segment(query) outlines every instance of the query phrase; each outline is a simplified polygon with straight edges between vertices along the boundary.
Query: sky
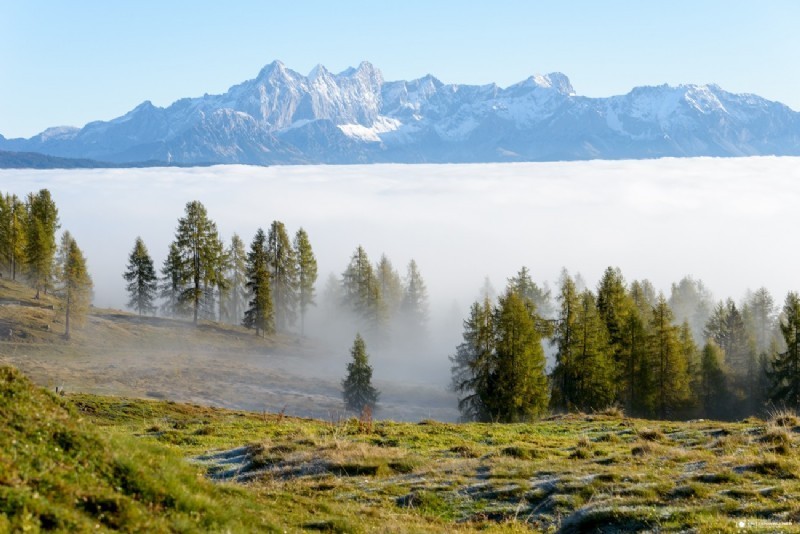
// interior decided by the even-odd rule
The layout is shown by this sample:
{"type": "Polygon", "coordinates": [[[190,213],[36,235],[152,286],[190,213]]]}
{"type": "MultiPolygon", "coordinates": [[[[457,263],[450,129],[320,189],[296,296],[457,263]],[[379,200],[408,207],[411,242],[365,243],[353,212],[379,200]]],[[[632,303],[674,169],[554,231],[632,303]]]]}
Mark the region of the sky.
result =
{"type": "Polygon", "coordinates": [[[800,69],[794,68],[800,47],[800,3],[795,0],[746,1],[736,0],[673,0],[665,3],[636,0],[513,1],[411,0],[390,3],[371,0],[307,1],[165,2],[161,0],[118,1],[3,0],[0,4],[0,133],[6,137],[30,137],[51,126],[79,126],[120,116],[147,99],[162,107],[180,98],[221,93],[233,85],[255,77],[262,67],[276,59],[304,74],[320,63],[336,73],[367,59],[382,71],[386,80],[413,79],[430,73],[446,83],[511,85],[532,75],[559,71],[568,75],[578,95],[600,97],[626,93],[637,85],[716,83],[728,91],[753,93],[800,110],[800,69]]]}

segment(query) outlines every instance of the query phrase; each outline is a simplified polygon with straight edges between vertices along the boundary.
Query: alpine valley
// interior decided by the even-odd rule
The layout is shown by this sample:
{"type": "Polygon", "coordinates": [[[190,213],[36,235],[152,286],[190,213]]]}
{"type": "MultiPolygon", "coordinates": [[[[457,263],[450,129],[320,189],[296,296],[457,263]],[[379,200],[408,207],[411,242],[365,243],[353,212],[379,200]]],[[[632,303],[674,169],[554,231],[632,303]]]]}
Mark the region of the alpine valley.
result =
{"type": "Polygon", "coordinates": [[[257,164],[446,163],[607,159],[636,159],[666,157],[778,155],[800,155],[800,114],[783,105],[751,94],[732,94],[715,85],[637,87],[625,95],[602,98],[578,97],[567,77],[560,73],[533,76],[510,87],[445,84],[430,75],[411,81],[384,81],[381,72],[367,61],[335,75],[320,65],[304,76],[276,61],[263,68],[256,78],[233,86],[225,94],[180,99],[164,109],[146,101],[118,119],[92,122],[81,128],[55,126],[29,139],[0,139],[0,151],[107,162],[119,167],[148,161],[185,165],[223,163],[257,164]]]}

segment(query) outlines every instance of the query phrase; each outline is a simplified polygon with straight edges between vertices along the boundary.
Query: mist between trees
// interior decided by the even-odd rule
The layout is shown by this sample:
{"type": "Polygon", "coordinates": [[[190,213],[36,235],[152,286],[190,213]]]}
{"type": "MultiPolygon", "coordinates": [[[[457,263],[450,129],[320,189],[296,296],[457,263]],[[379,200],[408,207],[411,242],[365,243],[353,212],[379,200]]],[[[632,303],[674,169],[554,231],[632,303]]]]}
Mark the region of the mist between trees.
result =
{"type": "MultiPolygon", "coordinates": [[[[376,360],[376,380],[403,380],[450,358],[451,389],[458,395],[462,418],[492,421],[528,420],[552,411],[600,410],[617,405],[631,415],[664,418],[739,418],[783,405],[796,409],[800,403],[800,298],[790,291],[781,308],[764,287],[747,293],[741,301],[714,299],[702,281],[687,277],[673,284],[667,294],[659,293],[648,280],[626,281],[620,269],[608,267],[595,289],[586,287],[580,276],[564,271],[554,291],[536,284],[524,266],[497,296],[487,280],[467,313],[462,309],[437,322],[431,318],[428,291],[419,265],[412,259],[399,270],[385,254],[373,261],[362,246],[356,246],[340,273],[319,280],[311,237],[300,227],[292,232],[277,220],[247,241],[234,234],[227,244],[201,202],[187,202],[163,264],[157,269],[143,240],[135,240],[124,274],[131,309],[141,313],[244,325],[260,337],[279,333],[312,338],[332,360],[325,371],[341,377],[348,348],[359,332],[376,360]],[[453,342],[450,330],[462,328],[462,343],[453,342]]],[[[56,243],[58,212],[46,189],[23,200],[9,194],[0,196],[0,268],[4,277],[23,280],[41,292],[56,291],[65,299],[64,313],[76,319],[85,316],[92,284],[78,245],[68,232],[62,232],[60,253],[56,243]]]]}

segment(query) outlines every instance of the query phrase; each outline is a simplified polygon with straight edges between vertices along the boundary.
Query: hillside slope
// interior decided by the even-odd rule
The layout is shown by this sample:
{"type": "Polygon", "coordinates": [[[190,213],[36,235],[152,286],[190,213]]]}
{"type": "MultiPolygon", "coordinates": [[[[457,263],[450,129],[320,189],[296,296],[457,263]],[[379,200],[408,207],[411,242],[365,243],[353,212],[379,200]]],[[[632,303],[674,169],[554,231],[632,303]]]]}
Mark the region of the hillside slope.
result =
{"type": "Polygon", "coordinates": [[[248,494],[235,488],[217,486],[198,478],[197,470],[181,461],[178,456],[161,446],[139,442],[135,437],[104,437],[65,400],[35,386],[16,369],[0,366],[0,462],[0,532],[51,530],[70,532],[117,530],[132,532],[218,531],[269,530],[273,528],[268,515],[259,508],[248,494]]]}

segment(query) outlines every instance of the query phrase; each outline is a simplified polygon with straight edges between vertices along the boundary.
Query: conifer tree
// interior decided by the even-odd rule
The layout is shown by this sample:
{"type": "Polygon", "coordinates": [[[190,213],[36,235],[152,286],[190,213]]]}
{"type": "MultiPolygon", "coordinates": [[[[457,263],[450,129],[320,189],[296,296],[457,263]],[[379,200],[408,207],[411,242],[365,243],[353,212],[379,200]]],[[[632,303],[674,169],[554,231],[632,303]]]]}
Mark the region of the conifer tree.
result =
{"type": "Polygon", "coordinates": [[[126,270],[122,277],[128,282],[126,287],[129,297],[127,306],[141,315],[154,313],[156,309],[154,302],[158,288],[158,281],[153,261],[141,237],[137,237],[133,248],[129,256],[126,270]]]}
{"type": "Polygon", "coordinates": [[[627,411],[632,414],[643,415],[651,411],[647,401],[652,399],[652,369],[647,359],[648,337],[647,330],[654,300],[652,289],[648,282],[633,281],[630,286],[629,293],[630,305],[623,324],[623,350],[621,367],[625,374],[621,384],[624,395],[624,405],[627,411]]]}
{"type": "Polygon", "coordinates": [[[346,409],[360,414],[365,408],[374,409],[379,397],[379,392],[371,385],[373,370],[369,362],[369,357],[366,350],[366,345],[361,335],[357,334],[351,349],[352,360],[347,366],[347,374],[342,383],[344,400],[346,409]]]}
{"type": "Polygon", "coordinates": [[[193,321],[195,325],[201,315],[209,315],[214,312],[207,309],[201,310],[201,306],[209,304],[209,294],[219,282],[219,274],[222,267],[222,258],[223,246],[218,234],[216,224],[209,219],[205,207],[198,201],[192,201],[186,204],[184,217],[179,219],[175,239],[175,244],[180,257],[180,279],[181,291],[179,295],[179,302],[189,304],[193,312],[193,321]]]}
{"type": "Polygon", "coordinates": [[[677,324],[688,320],[696,343],[702,343],[704,339],[703,330],[713,307],[713,303],[711,295],[701,280],[696,280],[690,276],[686,276],[677,283],[672,283],[670,297],[668,303],[677,324]]]}
{"type": "Polygon", "coordinates": [[[789,292],[786,297],[780,320],[780,329],[785,342],[786,350],[777,354],[773,362],[771,374],[772,382],[771,401],[794,410],[800,409],[800,296],[795,292],[789,292]]]}
{"type": "Polygon", "coordinates": [[[627,315],[632,312],[632,304],[620,269],[608,267],[600,281],[597,292],[597,307],[606,327],[608,334],[609,347],[612,353],[614,367],[617,371],[615,379],[617,386],[616,397],[619,401],[624,399],[627,388],[626,380],[627,376],[625,363],[626,356],[629,352],[626,342],[625,330],[624,326],[627,320],[627,315]]]}
{"type": "Polygon", "coordinates": [[[0,197],[0,270],[4,270],[9,273],[12,280],[16,280],[24,261],[24,254],[26,242],[25,225],[27,215],[25,205],[16,195],[7,194],[0,197]]]}
{"type": "Polygon", "coordinates": [[[222,308],[221,319],[231,324],[237,324],[241,323],[247,303],[248,293],[246,285],[247,281],[247,258],[244,243],[235,232],[231,239],[230,245],[226,251],[225,277],[227,281],[227,287],[224,293],[224,300],[222,308]]]}
{"type": "Polygon", "coordinates": [[[513,291],[507,291],[499,300],[494,316],[496,377],[494,394],[489,397],[489,411],[498,422],[521,422],[530,420],[545,413],[549,400],[549,386],[545,370],[545,359],[540,336],[535,323],[522,299],[513,291]]]}
{"type": "Polygon", "coordinates": [[[495,389],[496,376],[495,367],[495,337],[492,304],[486,296],[482,303],[478,302],[472,304],[469,317],[464,321],[463,342],[457,346],[455,355],[450,357],[452,379],[450,388],[460,396],[458,406],[464,420],[471,421],[492,421],[490,406],[495,389]]]}
{"type": "Polygon", "coordinates": [[[186,305],[181,301],[182,281],[184,279],[183,268],[183,263],[178,245],[174,242],[170,244],[168,254],[163,263],[161,271],[160,297],[163,299],[162,310],[165,315],[172,317],[184,316],[188,311],[186,305]]]}
{"type": "Polygon", "coordinates": [[[700,373],[700,390],[699,395],[701,403],[703,416],[716,419],[723,418],[726,412],[728,400],[728,393],[726,383],[726,376],[724,360],[724,351],[715,343],[713,339],[709,339],[704,346],[701,354],[700,373]]]}
{"type": "Polygon", "coordinates": [[[549,341],[556,347],[555,366],[552,373],[553,391],[552,403],[555,408],[567,410],[571,409],[571,401],[576,397],[575,386],[578,380],[574,373],[577,369],[576,364],[578,349],[578,318],[579,298],[575,282],[565,269],[561,276],[559,295],[557,299],[559,304],[553,337],[549,341]]]}
{"type": "Polygon", "coordinates": [[[296,312],[298,301],[298,284],[297,263],[291,243],[283,223],[279,221],[273,221],[269,229],[266,248],[270,278],[276,329],[286,331],[296,320],[296,312]]]}
{"type": "Polygon", "coordinates": [[[662,419],[666,419],[686,404],[689,398],[689,378],[687,372],[687,363],[679,339],[679,328],[673,325],[673,315],[664,296],[660,295],[656,305],[653,309],[650,325],[649,358],[652,366],[655,389],[655,414],[662,419]]]}
{"type": "Polygon", "coordinates": [[[297,266],[297,282],[298,302],[300,310],[301,328],[301,335],[305,335],[305,317],[309,306],[316,305],[315,298],[315,285],[318,275],[318,270],[316,258],[312,249],[308,235],[304,229],[300,228],[297,232],[294,239],[294,249],[296,254],[297,266]]]}
{"type": "Polygon", "coordinates": [[[259,228],[252,242],[247,257],[247,287],[250,292],[251,298],[244,316],[243,326],[256,330],[256,335],[264,336],[274,333],[275,329],[269,262],[267,252],[267,238],[263,230],[259,228]]]}
{"type": "Polygon", "coordinates": [[[82,324],[90,306],[92,290],[92,281],[87,269],[86,262],[82,252],[74,239],[65,232],[68,237],[62,242],[66,248],[64,252],[64,263],[57,281],[57,292],[64,301],[65,331],[65,338],[70,339],[72,324],[82,324]]]}
{"type": "Polygon", "coordinates": [[[354,253],[348,266],[342,276],[342,291],[344,302],[363,322],[370,331],[380,330],[385,324],[387,314],[380,290],[379,282],[367,255],[363,247],[359,246],[354,253]]]}
{"type": "Polygon", "coordinates": [[[561,311],[554,339],[558,347],[556,366],[553,373],[557,385],[554,385],[555,404],[558,408],[585,410],[602,408],[608,406],[614,398],[613,363],[605,324],[599,313],[594,296],[588,289],[576,295],[574,281],[565,273],[562,278],[562,287],[560,297],[561,311]]]}
{"type": "Polygon", "coordinates": [[[404,296],[404,288],[399,274],[388,257],[384,253],[375,267],[375,275],[377,279],[381,297],[388,315],[393,316],[400,310],[403,304],[404,296]]]}
{"type": "Polygon", "coordinates": [[[407,272],[403,289],[403,295],[401,309],[403,320],[405,327],[405,333],[409,339],[419,341],[427,337],[427,325],[429,313],[427,288],[419,270],[416,262],[413,258],[408,265],[407,272]]]}
{"type": "Polygon", "coordinates": [[[56,251],[56,232],[59,228],[58,211],[48,189],[42,189],[37,194],[28,194],[26,210],[27,214],[25,228],[26,237],[24,255],[27,273],[32,285],[36,290],[36,298],[39,298],[41,291],[47,292],[53,275],[53,264],[56,251]]]}

